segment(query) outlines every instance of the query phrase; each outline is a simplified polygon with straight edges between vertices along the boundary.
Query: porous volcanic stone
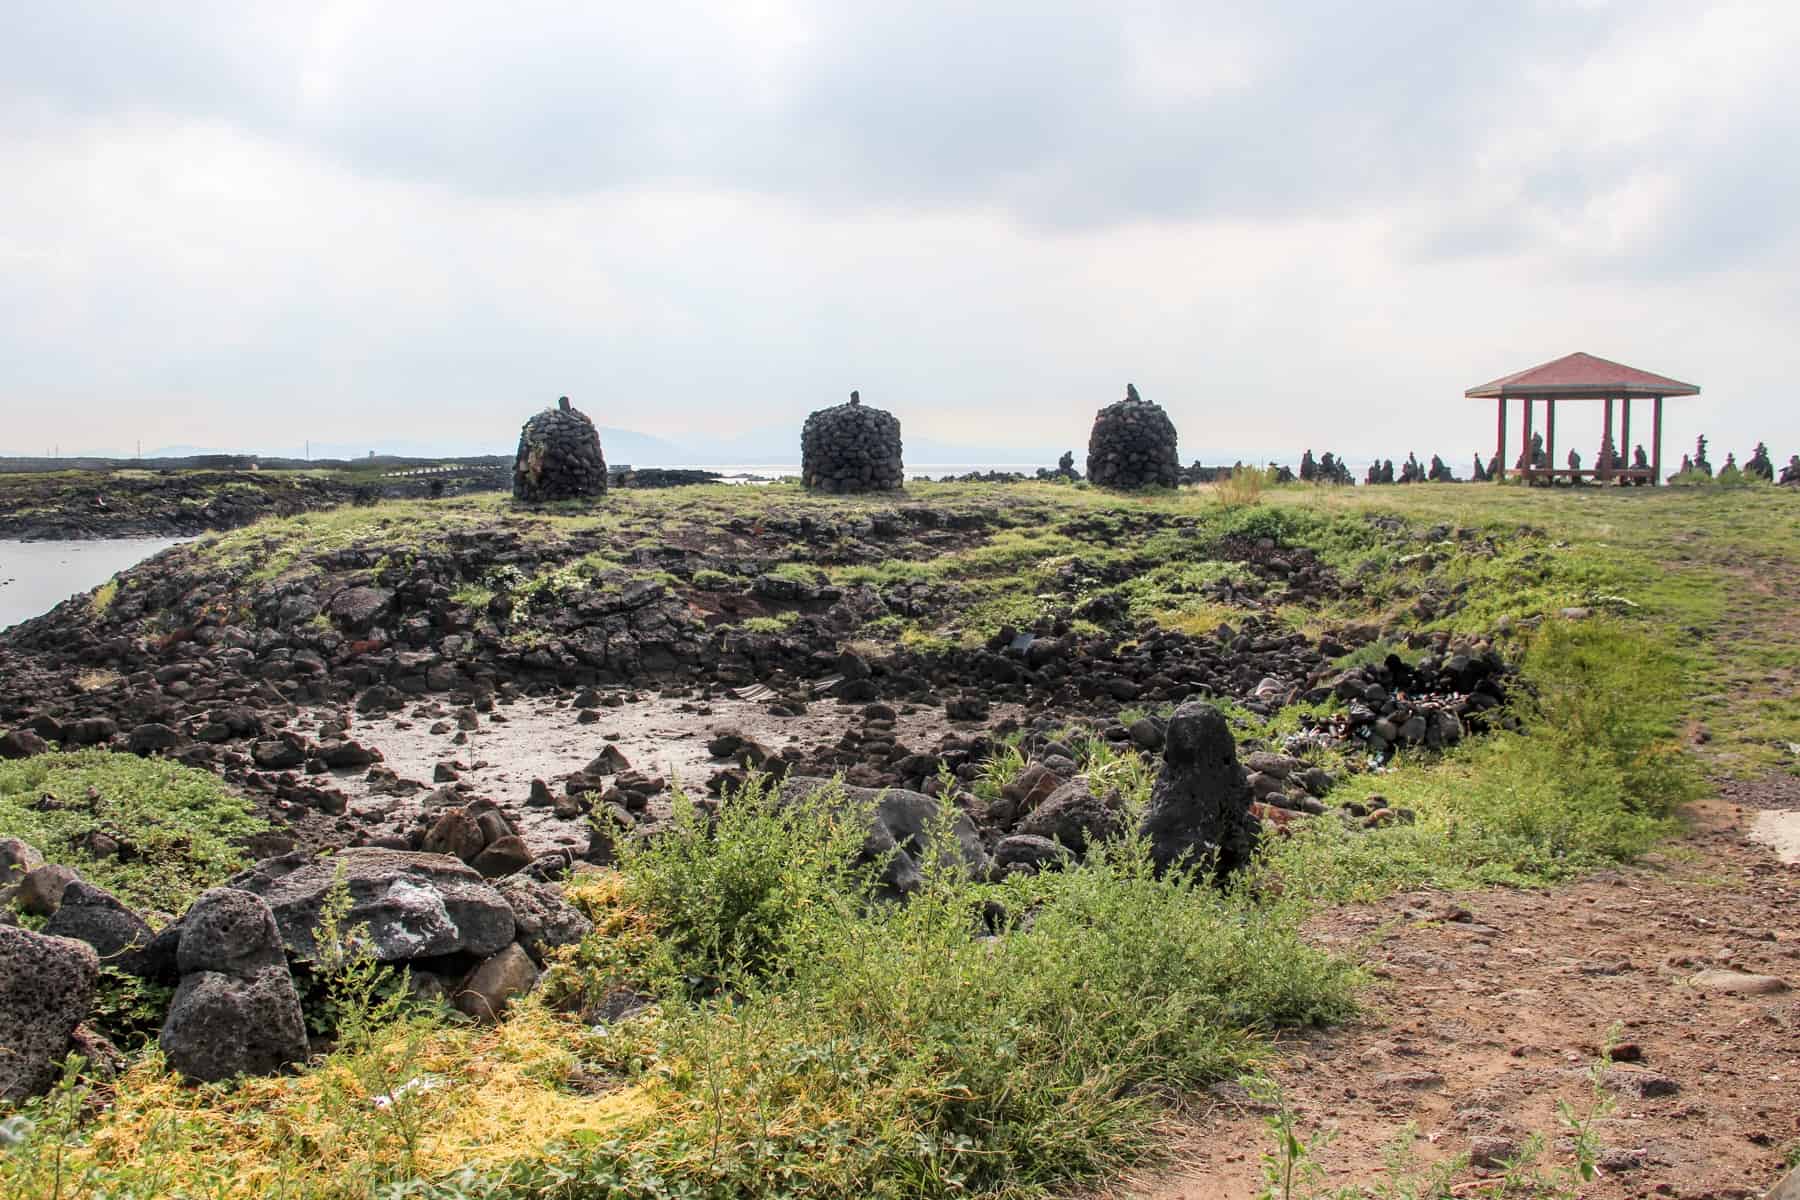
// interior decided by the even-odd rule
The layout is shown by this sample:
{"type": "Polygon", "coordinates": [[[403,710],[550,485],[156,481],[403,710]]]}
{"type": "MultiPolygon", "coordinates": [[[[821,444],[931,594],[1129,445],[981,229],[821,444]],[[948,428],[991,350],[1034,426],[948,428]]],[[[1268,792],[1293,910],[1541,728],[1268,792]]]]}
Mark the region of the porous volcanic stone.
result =
{"type": "Polygon", "coordinates": [[[372,948],[379,960],[391,962],[456,953],[489,956],[514,940],[516,923],[507,901],[472,868],[446,855],[373,848],[351,848],[320,860],[296,853],[263,862],[229,880],[230,886],[252,892],[268,901],[288,952],[304,960],[316,954],[316,932],[323,907],[336,880],[342,878],[352,901],[345,928],[366,924],[372,948]]]}
{"type": "Polygon", "coordinates": [[[545,410],[528,419],[521,431],[513,473],[513,496],[518,500],[532,503],[599,496],[607,490],[607,469],[597,431],[589,417],[571,407],[567,397],[561,397],[557,408],[545,410]]]}
{"type": "Polygon", "coordinates": [[[1252,795],[1236,755],[1234,740],[1224,716],[1211,705],[1191,700],[1179,707],[1167,726],[1164,757],[1141,828],[1159,872],[1179,863],[1211,868],[1221,877],[1249,864],[1261,829],[1251,810],[1252,795]]]}
{"type": "Polygon", "coordinates": [[[281,934],[269,905],[257,895],[231,888],[215,888],[201,895],[184,918],[178,953],[181,979],[159,1035],[159,1045],[173,1067],[192,1080],[215,1081],[239,1075],[268,1073],[306,1057],[308,1044],[299,998],[286,962],[281,934]]]}
{"type": "Polygon", "coordinates": [[[57,1077],[73,1031],[91,1008],[99,970],[98,957],[86,943],[0,925],[0,1102],[14,1103],[46,1090],[57,1077]]]}
{"type": "Polygon", "coordinates": [[[904,483],[900,423],[891,413],[862,405],[858,393],[853,391],[848,403],[815,411],[806,419],[802,435],[802,478],[806,488],[833,493],[849,493],[899,489],[904,483]]]}
{"type": "Polygon", "coordinates": [[[1087,466],[1089,480],[1096,486],[1121,489],[1135,489],[1151,486],[1176,487],[1181,479],[1176,429],[1161,406],[1141,399],[1133,385],[1128,384],[1125,398],[1098,411],[1089,441],[1087,466]]]}

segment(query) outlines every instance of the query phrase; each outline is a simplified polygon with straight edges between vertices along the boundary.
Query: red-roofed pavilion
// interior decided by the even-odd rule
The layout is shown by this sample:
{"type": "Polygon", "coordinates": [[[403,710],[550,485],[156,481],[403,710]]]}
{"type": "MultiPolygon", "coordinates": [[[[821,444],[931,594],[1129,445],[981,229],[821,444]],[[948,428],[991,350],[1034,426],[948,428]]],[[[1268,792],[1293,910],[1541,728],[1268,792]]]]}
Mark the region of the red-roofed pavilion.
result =
{"type": "Polygon", "coordinates": [[[1697,395],[1700,387],[1579,352],[1466,390],[1465,397],[1497,399],[1497,478],[1505,479],[1506,410],[1509,399],[1523,400],[1523,433],[1519,472],[1526,480],[1589,476],[1605,481],[1660,483],[1661,475],[1662,406],[1664,397],[1697,395]],[[1578,470],[1555,466],[1556,404],[1558,400],[1600,400],[1604,402],[1604,432],[1595,468],[1578,470]],[[1652,399],[1652,451],[1649,466],[1614,466],[1609,450],[1622,456],[1630,451],[1631,403],[1633,399],[1652,399]],[[1545,401],[1545,466],[1537,466],[1533,454],[1534,401],[1545,401]],[[1613,443],[1613,401],[1622,401],[1623,411],[1619,442],[1613,443]]]}

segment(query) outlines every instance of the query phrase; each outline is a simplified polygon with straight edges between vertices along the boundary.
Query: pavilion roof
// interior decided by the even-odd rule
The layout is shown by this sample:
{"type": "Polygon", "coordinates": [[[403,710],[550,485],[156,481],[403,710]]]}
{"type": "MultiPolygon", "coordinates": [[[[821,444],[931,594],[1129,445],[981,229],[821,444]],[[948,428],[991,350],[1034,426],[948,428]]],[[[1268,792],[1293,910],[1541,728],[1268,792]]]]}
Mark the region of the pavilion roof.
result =
{"type": "Polygon", "coordinates": [[[1467,390],[1465,396],[1471,398],[1520,397],[1555,398],[1628,398],[1695,395],[1700,392],[1699,386],[1652,373],[1581,352],[1577,352],[1467,390]]]}

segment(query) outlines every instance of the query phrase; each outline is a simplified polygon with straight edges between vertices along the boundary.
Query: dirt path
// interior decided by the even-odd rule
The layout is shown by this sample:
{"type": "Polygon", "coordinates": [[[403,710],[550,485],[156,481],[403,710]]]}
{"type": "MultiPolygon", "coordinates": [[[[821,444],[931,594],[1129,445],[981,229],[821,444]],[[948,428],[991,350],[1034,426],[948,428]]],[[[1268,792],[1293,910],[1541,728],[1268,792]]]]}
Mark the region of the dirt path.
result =
{"type": "MultiPolygon", "coordinates": [[[[1496,890],[1454,896],[1416,893],[1325,914],[1314,926],[1320,942],[1364,957],[1378,978],[1365,1015],[1347,1026],[1286,1044],[1278,1074],[1304,1131],[1329,1127],[1337,1137],[1318,1157],[1331,1186],[1379,1183],[1385,1153],[1408,1122],[1417,1123],[1419,1158],[1430,1162],[1470,1152],[1509,1154],[1537,1130],[1549,1134],[1545,1164],[1570,1161],[1555,1104],[1593,1105],[1588,1069],[1613,1024],[1630,1046],[1608,1075],[1619,1104],[1600,1125],[1601,1177],[1578,1192],[1583,1197],[1758,1197],[1782,1174],[1784,1159],[1800,1145],[1800,868],[1749,836],[1764,813],[1800,812],[1800,779],[1780,774],[1753,784],[1729,783],[1692,811],[1690,832],[1638,867],[1603,874],[1543,894],[1496,890]],[[1696,978],[1709,969],[1775,976],[1787,989],[1754,994],[1721,991],[1696,978]]],[[[1176,1168],[1107,1193],[1142,1200],[1203,1200],[1255,1196],[1261,1184],[1259,1155],[1273,1145],[1259,1114],[1234,1087],[1222,1087],[1183,1129],[1176,1168]]],[[[1456,1194],[1477,1194],[1484,1171],[1464,1169],[1456,1194]]]]}

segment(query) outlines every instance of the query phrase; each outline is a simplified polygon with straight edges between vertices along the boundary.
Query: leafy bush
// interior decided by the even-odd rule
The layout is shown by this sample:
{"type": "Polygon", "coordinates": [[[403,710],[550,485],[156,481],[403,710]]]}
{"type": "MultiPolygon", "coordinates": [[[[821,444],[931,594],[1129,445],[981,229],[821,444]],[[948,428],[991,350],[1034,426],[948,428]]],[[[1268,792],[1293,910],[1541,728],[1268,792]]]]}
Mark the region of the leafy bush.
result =
{"type": "MultiPolygon", "coordinates": [[[[924,889],[903,905],[871,903],[866,873],[845,866],[863,827],[836,802],[795,809],[755,786],[725,804],[711,829],[698,809],[684,804],[672,836],[625,854],[596,939],[614,940],[622,902],[678,951],[674,960],[641,959],[637,968],[728,973],[734,982],[693,1003],[666,988],[660,1011],[621,1028],[602,1057],[642,1081],[663,1117],[637,1136],[573,1141],[507,1177],[520,1190],[569,1179],[569,1196],[931,1196],[1032,1193],[1112,1170],[1147,1150],[1164,1094],[1237,1073],[1258,1056],[1263,1030],[1345,1016],[1355,978],[1350,968],[1303,942],[1297,906],[1197,885],[1177,873],[1158,879],[1139,843],[1115,844],[1073,870],[987,886],[955,870],[927,868],[924,889]]],[[[617,984],[616,961],[593,983],[602,991],[617,984]]]]}
{"type": "Polygon", "coordinates": [[[833,789],[790,804],[764,776],[727,795],[715,814],[677,791],[671,826],[652,840],[623,839],[617,849],[624,902],[651,915],[659,959],[654,974],[666,982],[692,979],[740,981],[787,971],[817,933],[817,922],[866,900],[875,879],[870,867],[855,862],[867,836],[869,814],[833,789]]]}
{"type": "Polygon", "coordinates": [[[1701,792],[1698,769],[1677,740],[1685,662],[1664,639],[1644,628],[1609,619],[1546,623],[1530,643],[1521,665],[1524,692],[1512,703],[1513,726],[1465,742],[1437,760],[1408,760],[1386,775],[1353,777],[1332,794],[1339,802],[1365,800],[1374,793],[1415,814],[1415,822],[1367,834],[1347,832],[1336,822],[1311,822],[1274,848],[1270,864],[1289,889],[1320,898],[1370,897],[1425,882],[1452,887],[1490,883],[1539,884],[1642,854],[1670,830],[1674,812],[1701,792]]]}

